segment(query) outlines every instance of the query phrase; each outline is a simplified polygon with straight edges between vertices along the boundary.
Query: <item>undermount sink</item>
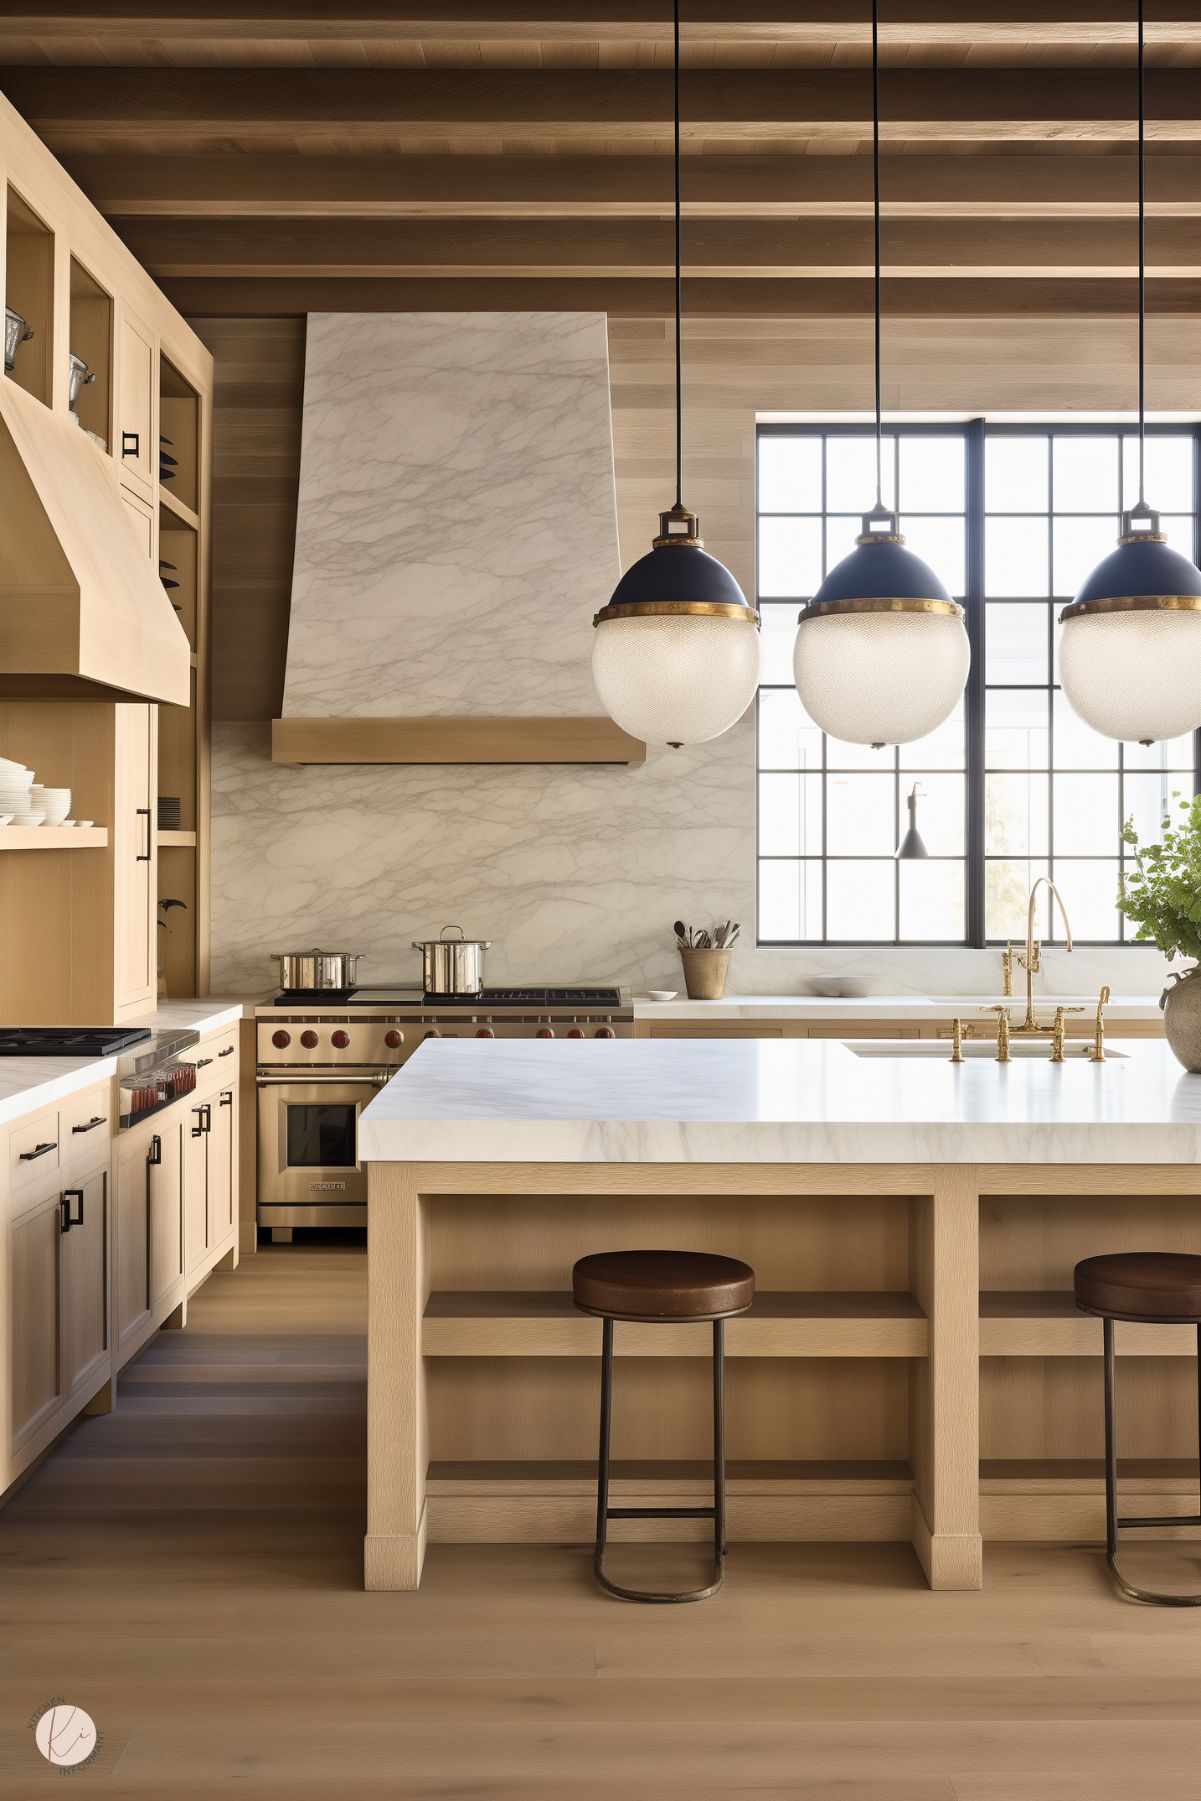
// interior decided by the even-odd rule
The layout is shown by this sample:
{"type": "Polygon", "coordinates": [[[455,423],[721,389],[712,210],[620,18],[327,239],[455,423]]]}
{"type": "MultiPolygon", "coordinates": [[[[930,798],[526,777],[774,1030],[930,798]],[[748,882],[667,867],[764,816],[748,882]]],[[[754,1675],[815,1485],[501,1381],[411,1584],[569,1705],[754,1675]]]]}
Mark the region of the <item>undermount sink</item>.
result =
{"type": "MultiPolygon", "coordinates": [[[[951,1041],[945,1040],[844,1040],[847,1049],[861,1058],[896,1058],[951,1062],[951,1041]]],[[[1049,1062],[1051,1050],[1050,1034],[1037,1039],[1016,1037],[1011,1039],[1010,1052],[1012,1058],[1038,1058],[1049,1062]]],[[[964,1060],[996,1059],[996,1040],[964,1040],[961,1047],[964,1060]]],[[[1067,1042],[1064,1061],[1084,1061],[1093,1045],[1077,1040],[1067,1042]]],[[[1128,1053],[1106,1047],[1105,1059],[1125,1059],[1128,1053]]]]}
{"type": "MultiPolygon", "coordinates": [[[[1001,994],[965,995],[934,995],[926,997],[927,1001],[965,1019],[982,1009],[1005,1006],[1017,1013],[1025,1014],[1025,994],[1023,989],[1022,993],[1005,996],[1001,994]]],[[[1097,995],[1040,993],[1034,995],[1034,1006],[1040,1018],[1057,1007],[1076,1008],[1095,1014],[1097,995]]]]}

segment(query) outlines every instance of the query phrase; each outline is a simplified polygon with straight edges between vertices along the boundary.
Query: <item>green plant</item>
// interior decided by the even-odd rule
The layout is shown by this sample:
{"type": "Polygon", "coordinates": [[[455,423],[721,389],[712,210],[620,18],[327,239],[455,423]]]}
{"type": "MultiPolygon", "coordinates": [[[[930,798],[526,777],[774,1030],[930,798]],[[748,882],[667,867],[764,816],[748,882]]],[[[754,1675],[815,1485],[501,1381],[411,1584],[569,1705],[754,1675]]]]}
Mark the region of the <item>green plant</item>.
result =
{"type": "Polygon", "coordinates": [[[1119,911],[1137,924],[1136,939],[1154,942],[1159,950],[1170,956],[1181,955],[1201,959],[1201,793],[1184,800],[1175,792],[1172,798],[1187,818],[1174,826],[1169,815],[1164,817],[1159,842],[1142,846],[1130,818],[1123,827],[1122,840],[1135,851],[1135,868],[1122,878],[1118,903],[1119,911]]]}

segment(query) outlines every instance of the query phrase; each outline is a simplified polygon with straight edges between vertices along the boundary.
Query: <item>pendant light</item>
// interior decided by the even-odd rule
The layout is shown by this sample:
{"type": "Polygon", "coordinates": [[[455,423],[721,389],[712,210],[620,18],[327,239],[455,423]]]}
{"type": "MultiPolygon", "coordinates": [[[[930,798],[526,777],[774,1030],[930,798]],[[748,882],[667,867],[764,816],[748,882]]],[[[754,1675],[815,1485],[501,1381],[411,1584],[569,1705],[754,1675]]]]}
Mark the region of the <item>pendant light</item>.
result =
{"type": "Polygon", "coordinates": [[[674,0],[675,445],[676,492],[674,506],[660,514],[660,527],[651,551],[632,565],[619,582],[609,603],[594,617],[593,677],[605,711],[625,730],[641,740],[677,747],[714,740],[736,723],[754,700],[760,673],[759,617],[728,570],[704,550],[697,516],[682,504],[681,177],[680,4],[674,0]]]}
{"type": "Polygon", "coordinates": [[[971,656],[963,614],[933,570],[905,546],[896,512],[884,505],[882,495],[880,134],[878,0],[873,0],[871,27],[872,54],[876,502],[864,516],[856,547],[831,570],[800,616],[794,651],[794,677],[805,712],[828,734],[843,741],[872,745],[905,744],[927,736],[951,714],[965,686],[971,656]]]}
{"type": "Polygon", "coordinates": [[[926,791],[920,784],[915,782],[907,799],[909,824],[895,854],[895,860],[915,860],[928,858],[929,853],[918,827],[917,812],[919,796],[926,796],[926,791]]]}
{"type": "Polygon", "coordinates": [[[1123,514],[1118,547],[1099,563],[1061,614],[1060,681],[1072,708],[1090,728],[1110,739],[1148,743],[1181,736],[1201,726],[1201,570],[1184,555],[1168,547],[1158,514],[1145,499],[1145,57],[1143,0],[1138,4],[1138,502],[1123,514]]]}

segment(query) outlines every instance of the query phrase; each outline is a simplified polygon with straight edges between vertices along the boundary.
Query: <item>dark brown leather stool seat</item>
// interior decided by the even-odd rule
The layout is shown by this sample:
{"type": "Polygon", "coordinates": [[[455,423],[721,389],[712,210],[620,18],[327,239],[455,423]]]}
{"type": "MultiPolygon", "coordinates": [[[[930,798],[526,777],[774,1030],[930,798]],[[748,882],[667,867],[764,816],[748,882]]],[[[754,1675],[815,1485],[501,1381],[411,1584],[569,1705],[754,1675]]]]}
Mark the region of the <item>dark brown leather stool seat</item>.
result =
{"type": "Polygon", "coordinates": [[[1178,1253],[1134,1252],[1095,1256],[1077,1264],[1073,1275],[1077,1305],[1089,1311],[1119,1319],[1185,1322],[1201,1319],[1201,1255],[1178,1253]]]}
{"type": "MultiPolygon", "coordinates": [[[[1115,1321],[1131,1321],[1146,1324],[1195,1324],[1197,1334],[1198,1366],[1201,1370],[1201,1255],[1159,1252],[1131,1252],[1100,1255],[1083,1260],[1074,1267],[1074,1288],[1077,1307],[1101,1317],[1103,1337],[1106,1525],[1106,1561],[1117,1588],[1130,1599],[1157,1606],[1201,1607],[1201,1593],[1164,1593],[1135,1586],[1123,1574],[1118,1563],[1119,1534],[1123,1529],[1170,1529],[1201,1526],[1201,1515],[1131,1516],[1121,1514],[1118,1497],[1118,1457],[1116,1439],[1116,1362],[1115,1321]]],[[[1198,1422],[1201,1435],[1201,1384],[1198,1390],[1198,1422]]]]}
{"type": "Polygon", "coordinates": [[[739,1313],[750,1307],[754,1292],[754,1274],[750,1266],[736,1259],[711,1254],[665,1250],[638,1250],[590,1255],[578,1261],[573,1268],[573,1297],[578,1308],[619,1320],[713,1320],[739,1313]]]}

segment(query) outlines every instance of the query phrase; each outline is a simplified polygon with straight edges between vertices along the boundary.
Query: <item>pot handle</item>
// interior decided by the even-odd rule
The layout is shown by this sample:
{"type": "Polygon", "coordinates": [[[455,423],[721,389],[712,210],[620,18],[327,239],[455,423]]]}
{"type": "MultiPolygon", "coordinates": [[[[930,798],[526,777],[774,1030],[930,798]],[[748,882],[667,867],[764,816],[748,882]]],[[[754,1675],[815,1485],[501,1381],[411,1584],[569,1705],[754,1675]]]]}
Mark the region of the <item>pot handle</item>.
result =
{"type": "Polygon", "coordinates": [[[442,928],[439,935],[439,942],[445,939],[446,933],[452,931],[456,931],[459,933],[460,941],[466,942],[465,938],[465,934],[462,927],[458,925],[447,925],[442,928]]]}

